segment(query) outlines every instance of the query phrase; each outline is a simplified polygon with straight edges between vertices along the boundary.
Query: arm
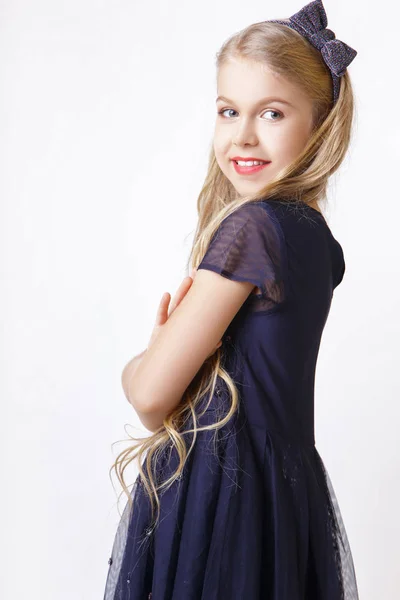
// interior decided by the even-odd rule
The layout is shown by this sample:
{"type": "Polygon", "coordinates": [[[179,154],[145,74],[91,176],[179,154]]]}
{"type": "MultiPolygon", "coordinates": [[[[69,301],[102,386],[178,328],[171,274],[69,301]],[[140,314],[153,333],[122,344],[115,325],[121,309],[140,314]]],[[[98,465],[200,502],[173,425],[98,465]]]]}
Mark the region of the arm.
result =
{"type": "MultiPolygon", "coordinates": [[[[149,349],[157,338],[164,325],[185,296],[192,285],[194,274],[197,270],[192,268],[191,276],[185,277],[171,302],[169,293],[163,295],[158,308],[156,320],[150,340],[147,349],[137,356],[132,359],[126,366],[122,375],[122,384],[128,401],[130,401],[130,384],[131,378],[134,374],[144,355],[149,349]]],[[[136,409],[140,419],[147,429],[155,431],[162,425],[158,421],[154,427],[154,417],[148,418],[145,414],[141,413],[136,409]]],[[[221,339],[209,356],[211,356],[222,343],[221,339]]]]}
{"type": "Polygon", "coordinates": [[[163,326],[152,346],[143,353],[140,360],[134,363],[134,371],[130,374],[129,399],[144,426],[151,431],[155,431],[163,425],[164,418],[179,404],[186,389],[207,358],[214,350],[228,326],[254,287],[253,282],[233,281],[207,270],[197,271],[196,277],[188,293],[163,326]]]}
{"type": "Polygon", "coordinates": [[[255,286],[261,289],[263,298],[269,298],[268,291],[282,285],[285,275],[282,250],[285,243],[275,219],[271,217],[267,206],[261,203],[247,203],[224,219],[215,233],[203,258],[197,269],[197,273],[190,290],[162,327],[152,346],[148,349],[132,376],[130,388],[130,400],[146,428],[156,430],[162,426],[164,418],[179,404],[185,391],[204,363],[255,286]]]}
{"type": "Polygon", "coordinates": [[[130,360],[124,368],[122,374],[121,379],[122,385],[126,398],[130,403],[129,390],[129,385],[130,379],[135,372],[147,350],[147,349],[130,360]]]}

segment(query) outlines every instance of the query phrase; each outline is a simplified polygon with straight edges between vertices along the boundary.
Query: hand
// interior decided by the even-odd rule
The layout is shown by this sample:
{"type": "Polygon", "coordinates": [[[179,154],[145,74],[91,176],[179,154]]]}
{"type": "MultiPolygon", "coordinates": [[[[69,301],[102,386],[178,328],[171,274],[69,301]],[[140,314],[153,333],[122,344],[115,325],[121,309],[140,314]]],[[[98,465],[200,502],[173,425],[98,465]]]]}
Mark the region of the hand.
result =
{"type": "Polygon", "coordinates": [[[193,282],[193,279],[196,269],[192,269],[191,276],[184,279],[175,296],[174,301],[171,306],[168,315],[168,307],[170,299],[169,293],[165,293],[162,297],[159,307],[155,324],[150,341],[146,349],[138,355],[134,357],[126,364],[122,373],[122,385],[126,397],[129,402],[129,386],[132,376],[146,353],[147,349],[153,344],[159,332],[161,327],[167,320],[170,315],[186,294],[193,282]]]}
{"type": "MultiPolygon", "coordinates": [[[[163,294],[158,308],[155,325],[147,348],[149,348],[153,344],[159,333],[163,325],[165,324],[172,313],[184,298],[193,283],[197,269],[193,268],[190,276],[185,277],[178,289],[172,301],[171,306],[169,306],[171,298],[170,294],[167,292],[163,294]]],[[[216,350],[222,345],[222,339],[214,349],[206,358],[206,359],[213,355],[216,350]]]]}
{"type": "MultiPolygon", "coordinates": [[[[177,291],[168,312],[168,319],[172,313],[175,309],[181,302],[193,283],[196,270],[194,267],[191,272],[190,276],[185,277],[183,281],[177,291]]],[[[168,298],[166,305],[168,307],[169,302],[170,298],[168,299],[169,293],[167,292],[163,297],[164,299],[168,298]]]]}

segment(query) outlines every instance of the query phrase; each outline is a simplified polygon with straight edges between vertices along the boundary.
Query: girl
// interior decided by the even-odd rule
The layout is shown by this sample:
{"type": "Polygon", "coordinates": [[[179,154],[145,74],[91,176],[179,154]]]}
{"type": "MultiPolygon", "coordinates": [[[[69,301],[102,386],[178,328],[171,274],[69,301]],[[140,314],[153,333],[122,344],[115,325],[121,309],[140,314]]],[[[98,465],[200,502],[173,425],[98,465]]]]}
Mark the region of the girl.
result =
{"type": "Polygon", "coordinates": [[[169,294],[163,295],[148,348],[126,365],[122,377],[125,394],[151,436],[122,452],[113,466],[128,497],[110,557],[104,600],[358,600],[358,593],[351,552],[332,484],[314,442],[314,379],[319,347],[335,288],[341,283],[345,269],[342,247],[334,237],[319,205],[326,195],[329,176],[338,169],[348,150],[353,114],[352,86],[346,68],[357,53],[329,31],[322,2],[315,0],[287,20],[255,23],[227,40],[217,55],[217,89],[215,134],[206,179],[198,200],[199,220],[191,253],[192,277],[186,277],[172,302],[169,294]],[[138,456],[139,473],[130,493],[123,478],[124,468],[138,456]]]}

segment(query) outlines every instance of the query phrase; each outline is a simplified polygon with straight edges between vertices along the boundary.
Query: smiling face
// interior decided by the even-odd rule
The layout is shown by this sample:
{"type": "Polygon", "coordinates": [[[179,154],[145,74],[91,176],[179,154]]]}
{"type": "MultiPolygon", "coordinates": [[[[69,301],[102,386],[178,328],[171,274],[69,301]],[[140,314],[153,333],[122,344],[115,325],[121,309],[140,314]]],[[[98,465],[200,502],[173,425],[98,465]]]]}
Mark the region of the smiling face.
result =
{"type": "Polygon", "coordinates": [[[218,75],[218,96],[216,106],[217,112],[214,136],[214,150],[217,161],[222,171],[240,195],[253,194],[263,187],[277,175],[280,170],[288,165],[301,153],[312,131],[312,103],[300,89],[282,77],[274,73],[264,65],[240,59],[235,59],[221,66],[218,75]],[[252,158],[270,162],[265,167],[242,169],[233,162],[233,157],[252,158]]]}

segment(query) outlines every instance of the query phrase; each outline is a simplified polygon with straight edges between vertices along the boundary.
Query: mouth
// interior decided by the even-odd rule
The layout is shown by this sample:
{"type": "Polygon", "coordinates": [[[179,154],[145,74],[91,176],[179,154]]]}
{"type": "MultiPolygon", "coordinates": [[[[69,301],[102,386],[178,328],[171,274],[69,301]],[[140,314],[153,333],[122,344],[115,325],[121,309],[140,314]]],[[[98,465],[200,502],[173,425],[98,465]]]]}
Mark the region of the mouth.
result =
{"type": "Polygon", "coordinates": [[[251,158],[245,159],[241,159],[240,157],[236,157],[231,159],[236,172],[239,174],[251,174],[259,172],[271,163],[271,161],[263,161],[260,159],[251,158]],[[249,162],[251,164],[245,164],[249,162]]]}

